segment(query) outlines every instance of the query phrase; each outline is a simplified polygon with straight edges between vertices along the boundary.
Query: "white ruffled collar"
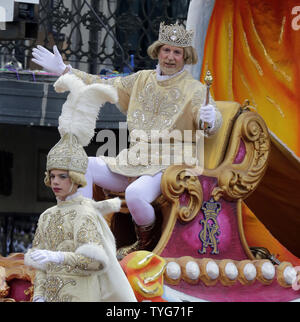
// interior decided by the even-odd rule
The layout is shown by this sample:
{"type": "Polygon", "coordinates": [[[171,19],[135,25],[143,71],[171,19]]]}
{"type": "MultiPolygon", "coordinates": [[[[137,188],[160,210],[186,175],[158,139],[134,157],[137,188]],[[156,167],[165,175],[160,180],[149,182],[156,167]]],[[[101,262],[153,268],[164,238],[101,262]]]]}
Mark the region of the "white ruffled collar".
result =
{"type": "Polygon", "coordinates": [[[81,197],[82,197],[82,196],[81,192],[78,191],[76,192],[75,193],[68,196],[67,196],[65,200],[62,200],[58,197],[56,197],[57,202],[58,204],[61,203],[68,201],[70,201],[76,198],[81,197]]]}
{"type": "Polygon", "coordinates": [[[161,73],[161,69],[159,64],[157,64],[156,69],[156,75],[157,81],[165,81],[173,78],[179,75],[185,71],[186,70],[186,66],[185,66],[178,72],[174,74],[170,75],[162,75],[161,73]]]}

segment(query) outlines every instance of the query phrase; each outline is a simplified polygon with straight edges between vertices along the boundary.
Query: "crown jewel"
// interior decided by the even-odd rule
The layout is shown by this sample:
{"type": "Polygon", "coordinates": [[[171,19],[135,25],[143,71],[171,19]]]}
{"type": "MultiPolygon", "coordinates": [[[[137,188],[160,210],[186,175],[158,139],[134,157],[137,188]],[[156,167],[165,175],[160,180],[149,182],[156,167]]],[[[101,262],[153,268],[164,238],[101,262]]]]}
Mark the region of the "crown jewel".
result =
{"type": "Polygon", "coordinates": [[[160,25],[159,35],[159,39],[158,40],[163,43],[168,45],[180,47],[187,47],[192,46],[192,43],[194,32],[193,30],[187,30],[182,26],[177,23],[176,24],[166,25],[165,25],[163,21],[160,25]]]}

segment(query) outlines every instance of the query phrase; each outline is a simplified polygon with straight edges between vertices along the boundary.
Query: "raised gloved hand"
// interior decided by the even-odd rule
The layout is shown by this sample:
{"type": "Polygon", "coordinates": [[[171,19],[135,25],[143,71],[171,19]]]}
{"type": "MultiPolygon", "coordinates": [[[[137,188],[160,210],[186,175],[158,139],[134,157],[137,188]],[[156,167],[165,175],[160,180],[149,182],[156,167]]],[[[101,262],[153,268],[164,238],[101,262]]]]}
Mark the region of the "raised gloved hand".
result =
{"type": "Polygon", "coordinates": [[[210,128],[213,127],[214,123],[216,119],[216,113],[215,108],[213,105],[209,104],[201,107],[199,114],[199,118],[203,123],[207,123],[210,128]]]}
{"type": "Polygon", "coordinates": [[[62,75],[65,70],[67,66],[64,63],[61,55],[58,50],[56,44],[53,48],[53,54],[45,48],[42,46],[38,45],[36,49],[35,47],[32,52],[32,56],[35,57],[31,60],[35,63],[43,67],[46,71],[60,75],[62,75]]]}
{"type": "Polygon", "coordinates": [[[40,250],[35,250],[30,253],[30,255],[31,259],[35,261],[39,264],[46,264],[50,262],[52,262],[57,264],[61,264],[64,260],[64,255],[63,253],[58,251],[40,250]]]}

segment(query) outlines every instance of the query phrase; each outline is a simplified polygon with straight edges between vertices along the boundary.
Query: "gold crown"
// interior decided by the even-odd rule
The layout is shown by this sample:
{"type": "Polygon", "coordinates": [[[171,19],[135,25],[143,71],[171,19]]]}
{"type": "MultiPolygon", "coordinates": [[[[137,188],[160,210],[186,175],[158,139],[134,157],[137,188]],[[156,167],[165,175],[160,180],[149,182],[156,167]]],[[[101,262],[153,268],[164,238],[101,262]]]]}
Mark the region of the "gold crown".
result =
{"type": "Polygon", "coordinates": [[[49,171],[55,169],[74,171],[79,172],[85,174],[88,164],[88,157],[83,147],[79,144],[77,139],[75,135],[68,133],[66,133],[60,140],[49,152],[47,156],[47,164],[46,168],[48,172],[49,171]]]}
{"type": "Polygon", "coordinates": [[[177,23],[175,24],[165,25],[163,21],[160,25],[159,36],[159,41],[165,44],[178,47],[187,47],[192,46],[193,37],[194,35],[194,31],[192,30],[187,30],[182,26],[177,23]]]}

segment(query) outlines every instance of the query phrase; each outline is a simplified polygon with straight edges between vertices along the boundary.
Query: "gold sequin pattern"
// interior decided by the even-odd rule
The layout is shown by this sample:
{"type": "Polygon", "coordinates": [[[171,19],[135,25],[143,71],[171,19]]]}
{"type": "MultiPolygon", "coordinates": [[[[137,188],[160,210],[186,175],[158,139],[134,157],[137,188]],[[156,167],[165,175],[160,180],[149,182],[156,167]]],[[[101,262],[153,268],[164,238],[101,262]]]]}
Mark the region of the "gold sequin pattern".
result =
{"type": "Polygon", "coordinates": [[[76,242],[79,244],[93,243],[94,244],[102,244],[102,240],[100,235],[94,222],[94,221],[87,217],[87,218],[81,225],[76,235],[76,242]]]}
{"type": "Polygon", "coordinates": [[[38,227],[37,229],[32,243],[33,247],[39,247],[40,244],[41,246],[42,240],[41,235],[38,227]]]}
{"type": "Polygon", "coordinates": [[[138,96],[139,107],[134,110],[133,113],[128,113],[128,127],[131,132],[134,129],[142,130],[149,132],[152,130],[162,130],[170,127],[177,118],[179,112],[181,111],[180,107],[184,98],[184,97],[180,89],[176,87],[172,88],[167,91],[161,91],[156,88],[154,82],[149,82],[138,96]]]}
{"type": "MultiPolygon", "coordinates": [[[[77,264],[76,268],[80,269],[81,270],[87,270],[89,265],[96,262],[94,259],[81,255],[77,254],[77,264]]],[[[103,268],[103,265],[100,263],[98,263],[97,270],[99,270],[103,268]]]]}
{"type": "Polygon", "coordinates": [[[128,76],[124,77],[120,77],[120,81],[122,85],[125,89],[131,89],[133,86],[137,78],[139,73],[136,73],[132,74],[128,76]]]}
{"type": "Polygon", "coordinates": [[[59,294],[66,285],[70,284],[74,286],[76,285],[76,281],[71,279],[67,279],[65,280],[57,276],[51,276],[46,279],[45,288],[46,289],[45,293],[46,301],[49,302],[69,302],[73,299],[71,294],[63,294],[61,297],[59,294]]]}
{"type": "Polygon", "coordinates": [[[72,231],[67,231],[66,233],[64,226],[65,217],[68,216],[70,220],[74,220],[77,214],[75,210],[68,211],[64,213],[61,212],[61,210],[58,210],[50,215],[49,216],[49,221],[44,233],[44,236],[46,241],[49,248],[49,250],[54,250],[54,251],[58,250],[58,247],[63,241],[68,240],[73,240],[73,235],[72,231]]]}

